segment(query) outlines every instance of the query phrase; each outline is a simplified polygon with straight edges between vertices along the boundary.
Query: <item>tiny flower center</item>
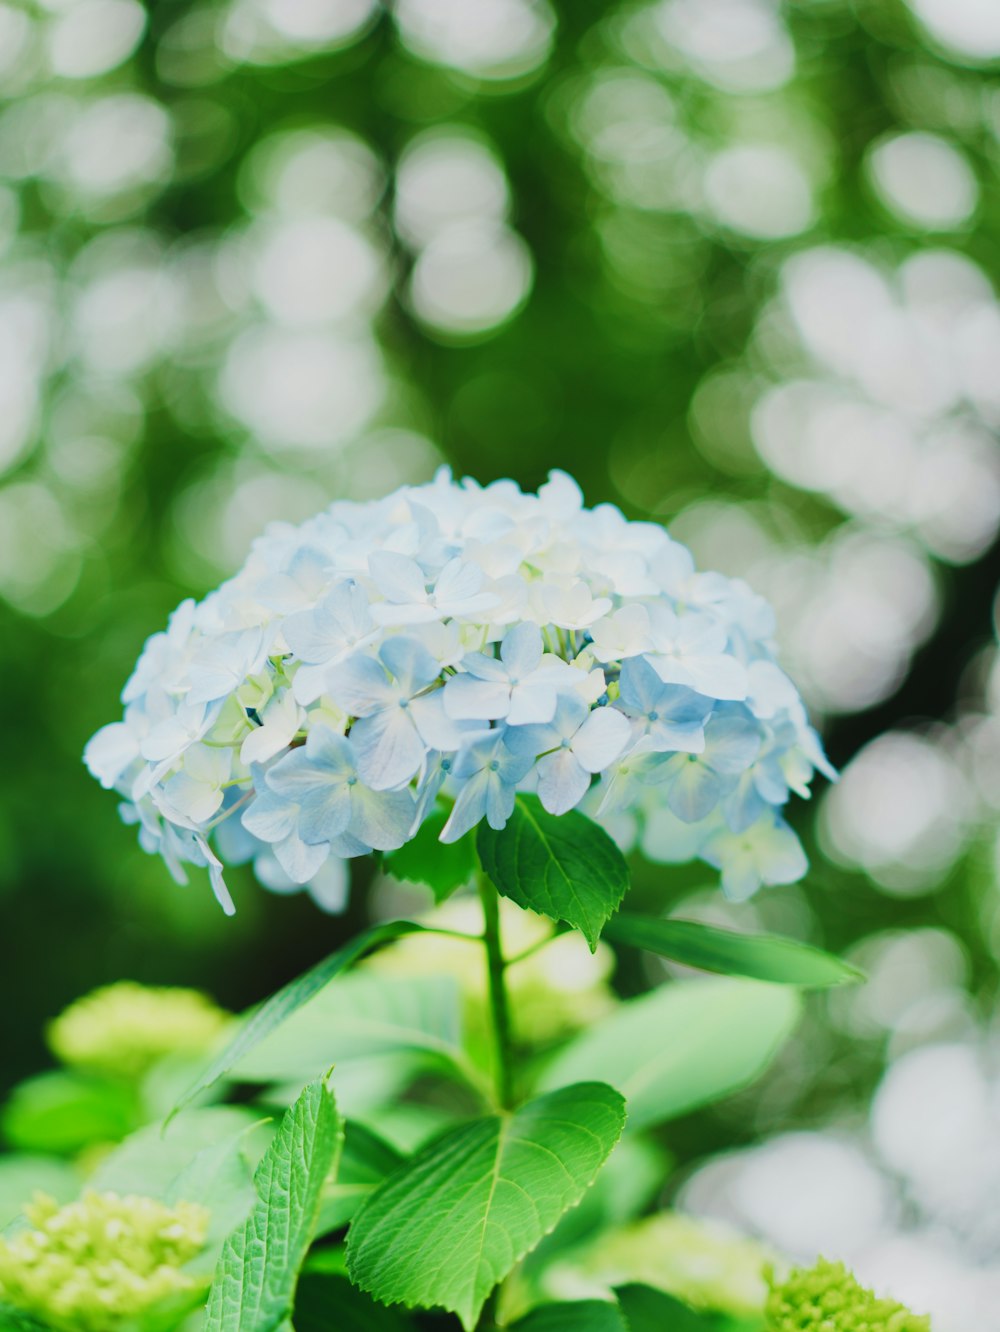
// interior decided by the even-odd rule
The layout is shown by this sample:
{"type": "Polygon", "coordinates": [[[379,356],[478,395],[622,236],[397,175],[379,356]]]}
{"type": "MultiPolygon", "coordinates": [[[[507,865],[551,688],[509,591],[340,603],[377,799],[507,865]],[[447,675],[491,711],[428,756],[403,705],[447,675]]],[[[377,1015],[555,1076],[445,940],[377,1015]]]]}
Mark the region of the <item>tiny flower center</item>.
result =
{"type": "Polygon", "coordinates": [[[489,770],[496,773],[499,769],[500,765],[498,760],[495,759],[489,763],[489,770]]]}
{"type": "Polygon", "coordinates": [[[657,711],[653,710],[647,714],[649,721],[655,721],[659,719],[659,715],[657,711]]]}

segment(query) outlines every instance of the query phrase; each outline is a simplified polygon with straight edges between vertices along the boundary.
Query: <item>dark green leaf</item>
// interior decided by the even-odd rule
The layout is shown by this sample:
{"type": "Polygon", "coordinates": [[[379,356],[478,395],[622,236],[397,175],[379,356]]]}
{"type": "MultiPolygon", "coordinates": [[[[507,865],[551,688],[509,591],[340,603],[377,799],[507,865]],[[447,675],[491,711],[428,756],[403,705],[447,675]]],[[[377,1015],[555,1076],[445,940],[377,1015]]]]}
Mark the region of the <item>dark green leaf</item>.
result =
{"type": "Polygon", "coordinates": [[[52,1332],[48,1327],[25,1314],[8,1305],[0,1303],[0,1332],[52,1332]]]}
{"type": "Polygon", "coordinates": [[[385,855],[383,861],[386,870],[398,878],[427,885],[433,890],[436,901],[441,903],[456,890],[471,881],[477,869],[476,845],[472,833],[467,834],[454,843],[441,843],[438,838],[448,818],[447,812],[435,809],[425,820],[414,838],[402,847],[385,855]]]}
{"type": "Polygon", "coordinates": [[[298,1276],[315,1232],[324,1182],[335,1167],[342,1139],[342,1127],[331,1092],[324,1079],[308,1085],[284,1117],[253,1178],[258,1200],[245,1224],[229,1236],[219,1261],[208,1302],[205,1332],[277,1332],[291,1315],[298,1276]]]}
{"type": "Polygon", "coordinates": [[[521,906],[580,929],[594,951],[604,924],[619,906],[629,883],[628,869],[621,852],[605,831],[575,810],[557,817],[548,813],[535,795],[518,796],[513,815],[500,833],[481,823],[476,841],[482,866],[499,892],[521,906]]]}
{"type": "Polygon", "coordinates": [[[795,989],[746,980],[714,978],[667,985],[621,1005],[608,1018],[578,1036],[556,1058],[541,1081],[545,1088],[566,1086],[586,1077],[597,1077],[616,1087],[626,1098],[632,1130],[665,1121],[720,1098],[747,1084],[765,1069],[797,1021],[802,1005],[795,989]]]}
{"type": "Polygon", "coordinates": [[[805,944],[778,936],[742,934],[691,921],[666,919],[621,913],[609,921],[603,933],[605,939],[638,947],[703,970],[808,988],[826,988],[858,982],[865,978],[858,970],[834,956],[805,944]]]}
{"type": "Polygon", "coordinates": [[[344,1275],[306,1272],[301,1279],[296,1298],[294,1320],[295,1332],[406,1332],[413,1327],[411,1319],[401,1311],[388,1308],[373,1301],[370,1296],[354,1287],[344,1275]]]}
{"type": "Polygon", "coordinates": [[[335,1180],[329,1180],[323,1190],[317,1234],[322,1235],[346,1225],[353,1217],[363,1202],[382,1181],[405,1163],[405,1157],[378,1135],[357,1121],[348,1121],[345,1126],[345,1136],[339,1169],[335,1180]]]}
{"type": "Polygon", "coordinates": [[[662,1291],[640,1284],[631,1284],[618,1288],[616,1292],[629,1332],[725,1332],[729,1325],[725,1317],[714,1313],[698,1311],[662,1291]]]}
{"type": "Polygon", "coordinates": [[[551,1230],[565,1210],[577,1203],[602,1166],[622,1131],[625,1116],[623,1099],[611,1088],[595,1082],[571,1087],[537,1098],[511,1114],[497,1114],[467,1123],[434,1141],[372,1194],[357,1215],[348,1234],[348,1267],[354,1282],[383,1302],[445,1308],[457,1313],[466,1329],[473,1328],[490,1290],[551,1230]]]}
{"type": "MultiPolygon", "coordinates": [[[[620,1310],[615,1304],[600,1299],[540,1306],[510,1326],[510,1332],[630,1332],[620,1310]]],[[[671,1326],[665,1323],[659,1332],[672,1332],[671,1326]]]]}
{"type": "Polygon", "coordinates": [[[405,934],[420,931],[422,927],[412,922],[395,921],[376,925],[363,932],[308,971],[290,982],[249,1013],[234,1037],[208,1065],[175,1106],[167,1121],[224,1076],[261,1041],[328,984],[331,980],[365,953],[405,934]]]}

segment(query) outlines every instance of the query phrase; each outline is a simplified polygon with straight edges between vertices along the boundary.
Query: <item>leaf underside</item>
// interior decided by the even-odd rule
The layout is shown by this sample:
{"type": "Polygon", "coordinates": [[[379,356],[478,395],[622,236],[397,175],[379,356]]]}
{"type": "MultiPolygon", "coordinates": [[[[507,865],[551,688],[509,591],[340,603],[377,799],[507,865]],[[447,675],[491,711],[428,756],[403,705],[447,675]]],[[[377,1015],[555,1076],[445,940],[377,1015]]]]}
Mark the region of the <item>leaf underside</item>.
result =
{"type": "Polygon", "coordinates": [[[205,1332],[276,1332],[291,1316],[298,1275],[315,1232],[324,1182],[335,1166],[342,1141],[342,1125],[325,1079],[309,1084],[285,1115],[253,1178],[258,1201],[244,1225],[230,1235],[223,1248],[208,1301],[205,1332]]]}

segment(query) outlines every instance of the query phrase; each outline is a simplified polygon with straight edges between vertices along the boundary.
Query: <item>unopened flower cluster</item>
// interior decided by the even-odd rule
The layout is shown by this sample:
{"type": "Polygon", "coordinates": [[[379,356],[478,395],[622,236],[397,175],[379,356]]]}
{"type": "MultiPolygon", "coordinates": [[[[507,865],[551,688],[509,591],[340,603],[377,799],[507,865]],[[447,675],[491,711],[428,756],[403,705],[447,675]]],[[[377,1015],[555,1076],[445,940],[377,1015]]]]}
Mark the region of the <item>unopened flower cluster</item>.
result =
{"type": "Polygon", "coordinates": [[[766,1332],[930,1332],[929,1317],[915,1315],[895,1300],[881,1298],[862,1286],[843,1264],[821,1260],[813,1268],[794,1270],[782,1283],[773,1283],[766,1307],[766,1332]]]}
{"type": "Polygon", "coordinates": [[[184,602],[145,648],[123,693],[124,719],[99,730],[85,756],[93,775],[124,796],[123,817],[138,824],[143,847],[162,854],[179,880],[185,863],[208,866],[217,897],[232,910],[222,866],[254,859],[262,881],[276,887],[311,883],[344,859],[405,844],[435,808],[448,811],[440,839],[454,842],[481,822],[503,829],[519,792],[533,791],[554,815],[580,807],[626,846],[639,842],[649,857],[674,863],[698,857],[721,870],[725,892],[742,899],[763,883],[794,882],[807,868],[800,845],[780,813],[792,790],[804,796],[815,768],[829,769],[795,688],[775,663],[771,608],[742,581],[695,570],[690,552],[654,523],[630,522],[611,504],[587,510],[575,481],[556,472],[535,496],[504,480],[484,487],[441,471],[432,483],[367,503],[339,502],[300,527],[276,522],[257,540],[243,569],[199,604],[184,602]]]}
{"type": "Polygon", "coordinates": [[[79,1201],[62,1206],[41,1194],[24,1210],[31,1227],[0,1240],[0,1301],[42,1319],[46,1326],[73,1332],[100,1332],[166,1302],[184,1303],[186,1296],[200,1293],[200,1284],[181,1269],[204,1245],[209,1216],[205,1208],[182,1201],[171,1207],[151,1198],[88,1191],[79,1201]]]}
{"type": "Polygon", "coordinates": [[[152,987],[125,980],[99,988],[76,1001],[50,1023],[46,1034],[50,1048],[63,1063],[86,1070],[126,1078],[140,1077],[157,1061],[167,1055],[199,1055],[210,1049],[232,1019],[201,991],[179,987],[152,987]]]}

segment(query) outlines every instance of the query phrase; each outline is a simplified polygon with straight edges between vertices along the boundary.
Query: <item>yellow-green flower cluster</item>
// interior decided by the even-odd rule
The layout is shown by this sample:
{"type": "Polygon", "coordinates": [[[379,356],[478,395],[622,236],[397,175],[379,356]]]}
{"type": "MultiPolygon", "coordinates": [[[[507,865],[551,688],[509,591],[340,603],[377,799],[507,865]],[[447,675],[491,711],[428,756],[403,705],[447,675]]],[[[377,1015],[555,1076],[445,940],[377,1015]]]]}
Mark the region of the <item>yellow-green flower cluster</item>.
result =
{"type": "Polygon", "coordinates": [[[134,982],[122,981],[96,990],[73,1003],[48,1026],[47,1036],[51,1049],[63,1063],[94,1072],[132,1078],[141,1076],[160,1058],[173,1053],[200,1054],[212,1046],[231,1018],[206,995],[193,989],[147,987],[134,982]]]}
{"type": "Polygon", "coordinates": [[[771,1255],[759,1244],[718,1225],[666,1211],[631,1224],[600,1238],[587,1253],[586,1271],[607,1288],[636,1281],[663,1290],[696,1307],[715,1310],[737,1317],[758,1317],[768,1291],[762,1272],[771,1255]]]}
{"type": "Polygon", "coordinates": [[[182,1201],[171,1207],[151,1198],[87,1191],[79,1201],[62,1206],[41,1193],[24,1209],[31,1227],[0,1241],[0,1300],[40,1319],[48,1326],[68,1332],[112,1332],[126,1320],[201,1289],[200,1283],[180,1269],[203,1247],[209,1218],[205,1208],[182,1201]]]}
{"type": "Polygon", "coordinates": [[[832,1263],[821,1259],[813,1268],[795,1270],[780,1284],[771,1277],[771,1288],[766,1307],[768,1332],[930,1332],[929,1317],[915,1315],[893,1299],[882,1299],[860,1285],[854,1276],[840,1263],[832,1263]]]}

